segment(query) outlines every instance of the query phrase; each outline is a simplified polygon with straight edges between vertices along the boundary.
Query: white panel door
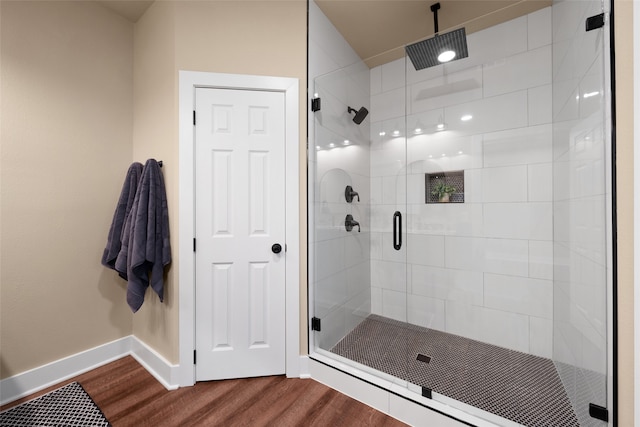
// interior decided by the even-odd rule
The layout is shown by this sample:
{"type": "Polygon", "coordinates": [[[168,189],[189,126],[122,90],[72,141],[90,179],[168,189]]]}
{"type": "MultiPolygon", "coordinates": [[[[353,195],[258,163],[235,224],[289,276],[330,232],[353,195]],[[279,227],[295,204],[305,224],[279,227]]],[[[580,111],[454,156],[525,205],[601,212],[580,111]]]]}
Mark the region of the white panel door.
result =
{"type": "Polygon", "coordinates": [[[196,381],[285,374],[285,146],[285,94],[280,92],[201,88],[196,90],[195,162],[196,210],[196,381]],[[280,244],[282,249],[278,254],[273,251],[273,244],[280,244]]]}

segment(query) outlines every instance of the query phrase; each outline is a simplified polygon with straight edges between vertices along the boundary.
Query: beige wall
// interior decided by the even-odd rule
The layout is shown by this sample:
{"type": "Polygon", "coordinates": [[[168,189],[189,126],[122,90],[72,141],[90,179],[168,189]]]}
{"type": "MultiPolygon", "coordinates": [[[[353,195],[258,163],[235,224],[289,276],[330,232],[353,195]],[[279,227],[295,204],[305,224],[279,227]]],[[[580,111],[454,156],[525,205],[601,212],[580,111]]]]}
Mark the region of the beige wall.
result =
{"type": "Polygon", "coordinates": [[[134,114],[133,155],[134,159],[143,163],[149,158],[162,159],[169,212],[169,219],[172,254],[172,263],[167,272],[164,294],[165,298],[162,304],[154,292],[149,289],[145,296],[145,301],[139,311],[134,314],[133,334],[154,349],[172,363],[179,363],[178,330],[178,244],[178,160],[176,90],[177,80],[174,72],[175,64],[175,32],[174,28],[175,8],[172,2],[162,1],[154,3],[140,20],[136,23],[134,33],[134,114]]]}
{"type": "MultiPolygon", "coordinates": [[[[160,304],[151,292],[147,293],[144,305],[134,317],[134,334],[173,363],[179,363],[178,326],[178,168],[178,70],[294,77],[300,79],[300,134],[301,194],[301,258],[306,259],[306,132],[306,2],[302,0],[289,1],[245,1],[231,2],[203,1],[155,2],[135,27],[134,141],[134,157],[138,159],[154,157],[163,159],[172,234],[173,262],[169,271],[165,304],[160,304]]],[[[301,332],[301,347],[306,353],[306,269],[301,270],[301,300],[304,305],[301,332]]]]}
{"type": "Polygon", "coordinates": [[[616,163],[617,167],[617,185],[618,203],[617,210],[618,230],[617,234],[618,244],[618,311],[619,391],[619,426],[633,426],[640,422],[638,419],[634,425],[634,323],[633,303],[634,297],[633,232],[633,176],[634,172],[633,157],[634,126],[633,95],[634,88],[633,79],[633,5],[631,0],[615,0],[615,18],[616,96],[617,100],[616,111],[617,127],[616,131],[617,149],[616,163]]]}
{"type": "Polygon", "coordinates": [[[1,198],[0,243],[0,377],[4,378],[131,334],[132,316],[125,303],[124,282],[100,264],[111,220],[124,177],[131,159],[133,60],[133,24],[91,2],[3,2],[1,6],[0,84],[1,88],[0,161],[1,198]]]}

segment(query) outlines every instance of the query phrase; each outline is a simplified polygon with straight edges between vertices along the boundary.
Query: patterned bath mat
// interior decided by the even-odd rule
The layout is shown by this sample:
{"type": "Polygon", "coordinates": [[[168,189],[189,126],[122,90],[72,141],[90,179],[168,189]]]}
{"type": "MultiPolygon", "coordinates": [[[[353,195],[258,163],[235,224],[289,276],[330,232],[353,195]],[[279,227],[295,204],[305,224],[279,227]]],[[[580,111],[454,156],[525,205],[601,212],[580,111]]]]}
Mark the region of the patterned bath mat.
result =
{"type": "Polygon", "coordinates": [[[111,426],[100,409],[79,383],[74,382],[29,401],[8,409],[0,413],[0,426],[7,427],[34,427],[38,426],[57,427],[66,427],[73,426],[92,427],[96,426],[105,427],[111,426]]]}

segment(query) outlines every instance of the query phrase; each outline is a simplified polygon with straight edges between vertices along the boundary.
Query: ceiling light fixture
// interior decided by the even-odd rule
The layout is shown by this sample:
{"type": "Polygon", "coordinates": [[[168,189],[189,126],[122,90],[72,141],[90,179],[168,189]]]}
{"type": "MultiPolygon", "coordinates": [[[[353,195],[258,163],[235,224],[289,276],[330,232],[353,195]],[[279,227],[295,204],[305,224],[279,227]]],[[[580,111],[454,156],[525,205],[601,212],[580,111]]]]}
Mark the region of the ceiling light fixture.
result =
{"type": "Polygon", "coordinates": [[[438,55],[438,61],[442,63],[448,62],[454,59],[456,55],[455,51],[451,50],[445,50],[438,55]]]}
{"type": "Polygon", "coordinates": [[[468,114],[464,115],[461,118],[462,121],[468,121],[472,119],[473,117],[472,115],[468,114]]]}

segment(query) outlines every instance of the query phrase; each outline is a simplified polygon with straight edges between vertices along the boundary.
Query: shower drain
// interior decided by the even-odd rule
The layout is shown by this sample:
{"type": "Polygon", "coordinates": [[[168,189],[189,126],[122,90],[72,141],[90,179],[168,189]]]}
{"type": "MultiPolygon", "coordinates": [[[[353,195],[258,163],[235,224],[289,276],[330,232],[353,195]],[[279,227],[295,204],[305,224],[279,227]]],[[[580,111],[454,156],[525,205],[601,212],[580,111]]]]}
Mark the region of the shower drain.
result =
{"type": "Polygon", "coordinates": [[[423,354],[418,353],[416,360],[421,362],[428,363],[431,361],[431,357],[423,354]]]}

